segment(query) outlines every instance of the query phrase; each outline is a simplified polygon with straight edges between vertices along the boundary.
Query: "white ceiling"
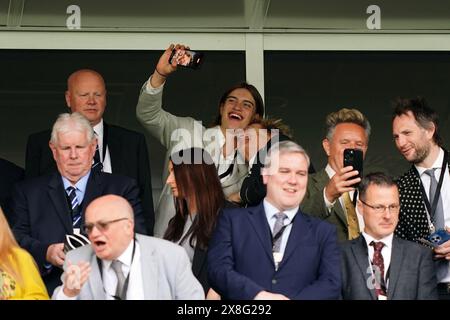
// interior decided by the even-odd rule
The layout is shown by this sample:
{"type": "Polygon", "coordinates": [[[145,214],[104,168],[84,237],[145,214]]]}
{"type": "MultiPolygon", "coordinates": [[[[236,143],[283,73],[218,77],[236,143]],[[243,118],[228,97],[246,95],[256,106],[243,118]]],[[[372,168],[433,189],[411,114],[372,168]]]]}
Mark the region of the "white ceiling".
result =
{"type": "Polygon", "coordinates": [[[372,4],[377,4],[381,10],[382,32],[450,32],[450,1],[434,0],[380,0],[376,1],[368,0],[309,0],[171,0],[167,1],[155,0],[130,0],[124,1],[94,0],[0,0],[0,30],[66,30],[67,6],[75,4],[81,8],[81,29],[88,31],[96,30],[150,32],[265,32],[371,32],[366,29],[367,7],[372,4]]]}

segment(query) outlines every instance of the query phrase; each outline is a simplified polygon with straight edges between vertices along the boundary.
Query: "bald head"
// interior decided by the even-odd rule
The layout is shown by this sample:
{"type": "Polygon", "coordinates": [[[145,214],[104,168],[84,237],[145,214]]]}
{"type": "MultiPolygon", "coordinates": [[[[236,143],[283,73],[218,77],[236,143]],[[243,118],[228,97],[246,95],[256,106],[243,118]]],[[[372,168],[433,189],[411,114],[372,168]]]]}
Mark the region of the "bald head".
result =
{"type": "Polygon", "coordinates": [[[86,210],[85,217],[85,224],[87,233],[93,249],[98,257],[105,260],[113,260],[120,256],[130,245],[134,237],[134,231],[133,210],[127,200],[117,195],[107,195],[98,198],[90,203],[86,210]]]}
{"type": "Polygon", "coordinates": [[[86,210],[86,220],[96,220],[95,218],[101,218],[104,216],[110,219],[122,217],[125,217],[133,221],[133,210],[131,206],[127,200],[120,196],[110,194],[100,197],[96,199],[90,203],[86,210]],[[94,219],[89,219],[91,215],[94,219]]]}
{"type": "Polygon", "coordinates": [[[77,71],[76,71],[70,75],[67,81],[67,90],[65,94],[66,103],[72,112],[78,112],[82,114],[90,121],[93,126],[97,124],[101,121],[106,105],[106,91],[104,79],[98,72],[88,69],[82,69],[77,71]]]}

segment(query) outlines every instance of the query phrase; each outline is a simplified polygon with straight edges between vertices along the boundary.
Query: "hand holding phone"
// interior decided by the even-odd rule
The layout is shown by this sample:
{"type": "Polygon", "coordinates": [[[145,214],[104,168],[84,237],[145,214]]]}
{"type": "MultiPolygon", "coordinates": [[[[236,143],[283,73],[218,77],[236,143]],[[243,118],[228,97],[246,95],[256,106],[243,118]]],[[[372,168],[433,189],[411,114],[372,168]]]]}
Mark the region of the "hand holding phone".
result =
{"type": "MultiPolygon", "coordinates": [[[[349,179],[354,179],[358,177],[362,179],[363,175],[363,151],[359,149],[352,149],[348,148],[350,149],[345,149],[343,153],[343,167],[352,166],[353,170],[357,170],[359,175],[353,176],[349,179]]],[[[357,187],[360,183],[356,183],[350,186],[351,187],[357,187]]]]}
{"type": "Polygon", "coordinates": [[[443,229],[440,229],[428,236],[428,240],[432,245],[434,247],[441,245],[449,240],[450,240],[450,233],[443,229]]]}
{"type": "Polygon", "coordinates": [[[180,48],[178,49],[173,49],[170,57],[168,62],[172,65],[175,61],[178,66],[180,66],[193,69],[197,69],[203,61],[203,53],[186,49],[182,49],[180,48]]]}

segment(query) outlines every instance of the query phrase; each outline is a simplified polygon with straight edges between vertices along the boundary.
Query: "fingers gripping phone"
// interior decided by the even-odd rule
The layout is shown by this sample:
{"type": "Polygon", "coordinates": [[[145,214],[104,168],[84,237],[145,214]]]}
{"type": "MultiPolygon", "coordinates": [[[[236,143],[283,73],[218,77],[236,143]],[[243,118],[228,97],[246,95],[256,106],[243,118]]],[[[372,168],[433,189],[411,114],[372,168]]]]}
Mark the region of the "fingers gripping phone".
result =
{"type": "MultiPolygon", "coordinates": [[[[353,170],[357,170],[359,174],[348,179],[354,179],[358,177],[362,179],[363,175],[363,154],[362,150],[358,149],[345,149],[343,155],[343,163],[344,167],[348,166],[352,166],[353,170]]],[[[358,183],[354,183],[356,184],[351,185],[351,187],[356,187],[360,184],[358,183]]]]}
{"type": "Polygon", "coordinates": [[[173,49],[171,55],[169,59],[169,63],[172,64],[174,60],[175,62],[176,60],[177,65],[184,67],[193,69],[197,69],[203,61],[203,53],[195,51],[184,49],[173,49]]]}

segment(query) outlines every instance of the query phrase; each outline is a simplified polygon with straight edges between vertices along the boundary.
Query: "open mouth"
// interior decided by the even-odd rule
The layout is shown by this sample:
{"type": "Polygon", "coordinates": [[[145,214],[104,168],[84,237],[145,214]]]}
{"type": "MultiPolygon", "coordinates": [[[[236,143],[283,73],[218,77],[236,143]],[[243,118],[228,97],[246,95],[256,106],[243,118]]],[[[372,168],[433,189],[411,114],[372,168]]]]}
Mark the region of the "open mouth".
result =
{"type": "Polygon", "coordinates": [[[292,195],[296,194],[297,190],[293,188],[284,188],[283,190],[288,193],[290,194],[294,194],[292,195]]]}
{"type": "Polygon", "coordinates": [[[94,241],[94,243],[95,247],[99,249],[100,250],[104,249],[106,245],[106,242],[101,240],[96,240],[98,241],[94,241]]]}
{"type": "Polygon", "coordinates": [[[242,115],[239,114],[234,112],[232,112],[228,114],[229,119],[236,120],[242,121],[241,120],[243,119],[242,115]]]}

